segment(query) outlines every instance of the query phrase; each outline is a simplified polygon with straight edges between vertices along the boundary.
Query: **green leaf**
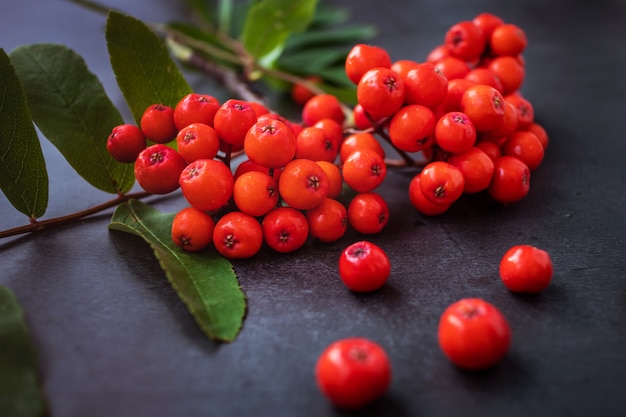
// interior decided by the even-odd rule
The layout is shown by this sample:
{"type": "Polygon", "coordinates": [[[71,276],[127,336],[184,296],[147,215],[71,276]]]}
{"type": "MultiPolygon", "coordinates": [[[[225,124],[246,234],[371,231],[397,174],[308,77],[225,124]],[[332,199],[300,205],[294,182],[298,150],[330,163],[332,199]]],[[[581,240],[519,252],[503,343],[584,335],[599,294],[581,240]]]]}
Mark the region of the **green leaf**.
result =
{"type": "Polygon", "coordinates": [[[314,17],[317,4],[317,0],[260,0],[252,5],[247,14],[241,38],[242,43],[247,51],[256,58],[261,58],[275,49],[284,45],[290,35],[305,30],[314,17]]]}
{"type": "Polygon", "coordinates": [[[347,55],[346,51],[336,48],[311,48],[283,55],[278,62],[279,66],[294,74],[298,74],[305,70],[307,74],[312,74],[338,63],[344,63],[347,55]]]}
{"type": "Polygon", "coordinates": [[[0,286],[0,416],[23,417],[37,417],[45,415],[47,407],[43,392],[40,388],[37,373],[37,356],[24,320],[24,314],[14,295],[8,288],[0,286]]]}
{"type": "Polygon", "coordinates": [[[162,104],[174,107],[181,98],[187,94],[193,91],[170,56],[168,50],[163,41],[142,22],[135,18],[112,10],[108,15],[106,25],[106,37],[111,64],[120,88],[137,124],[140,124],[141,117],[146,108],[153,104],[162,104]]]}
{"type": "Polygon", "coordinates": [[[84,60],[77,53],[62,45],[44,44],[35,44],[18,47],[9,55],[24,86],[24,90],[35,122],[41,131],[59,150],[70,164],[85,180],[98,189],[111,193],[124,193],[130,189],[134,183],[133,165],[120,163],[113,159],[106,149],[106,141],[113,127],[123,123],[122,117],[106,94],[102,85],[96,76],[90,72],[84,60]]]}
{"type": "Polygon", "coordinates": [[[5,51],[0,48],[0,188],[14,207],[21,212],[34,219],[42,216],[45,212],[48,202],[48,177],[43,154],[21,83],[5,51]]]}
{"type": "Polygon", "coordinates": [[[117,207],[110,224],[108,228],[138,235],[149,243],[166,274],[170,283],[204,332],[210,339],[229,342],[234,340],[241,328],[246,308],[246,301],[230,262],[217,254],[217,252],[208,250],[200,253],[192,253],[184,251],[174,244],[171,238],[171,225],[174,214],[164,214],[149,206],[136,200],[132,200],[117,207]]]}
{"type": "Polygon", "coordinates": [[[341,44],[347,44],[350,49],[356,43],[361,43],[375,36],[377,29],[373,26],[363,26],[350,26],[338,28],[313,30],[295,34],[287,40],[286,50],[303,49],[326,44],[329,48],[341,44]]]}

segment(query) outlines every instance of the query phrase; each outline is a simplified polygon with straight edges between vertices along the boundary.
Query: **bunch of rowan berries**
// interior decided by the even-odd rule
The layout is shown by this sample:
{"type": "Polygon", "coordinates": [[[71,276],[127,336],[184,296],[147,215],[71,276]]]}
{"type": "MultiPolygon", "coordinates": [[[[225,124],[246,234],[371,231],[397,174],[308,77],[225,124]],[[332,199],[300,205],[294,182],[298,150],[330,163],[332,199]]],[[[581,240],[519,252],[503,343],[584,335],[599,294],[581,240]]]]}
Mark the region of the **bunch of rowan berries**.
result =
{"type": "Polygon", "coordinates": [[[529,191],[530,172],[540,166],[548,141],[546,132],[534,119],[532,104],[519,93],[525,74],[523,52],[528,42],[522,29],[485,12],[472,20],[457,23],[447,31],[443,44],[432,50],[424,62],[405,60],[393,62],[383,48],[362,44],[355,45],[345,59],[346,76],[355,83],[358,104],[348,111],[332,94],[305,95],[300,87],[298,95],[306,97],[299,122],[290,121],[257,103],[231,99],[222,103],[208,94],[190,93],[172,107],[157,103],[146,108],[139,125],[125,124],[113,129],[106,146],[116,159],[134,164],[135,176],[141,187],[152,194],[167,194],[179,188],[190,206],[179,211],[173,221],[172,236],[178,246],[195,252],[213,244],[219,253],[228,258],[243,258],[255,255],[264,243],[278,252],[291,252],[303,246],[309,236],[327,242],[339,240],[350,226],[362,234],[378,234],[386,225],[390,212],[386,201],[375,191],[384,181],[388,168],[383,140],[413,164],[412,154],[421,154],[422,166],[411,182],[407,195],[417,210],[426,215],[442,214],[464,193],[485,192],[502,204],[521,200],[529,191]],[[339,201],[345,184],[354,192],[347,203],[339,201]],[[230,167],[234,156],[242,158],[235,170],[230,167]]]}
{"type": "Polygon", "coordinates": [[[346,58],[346,74],[357,86],[358,103],[353,112],[356,126],[363,131],[369,131],[389,141],[395,149],[406,155],[421,153],[427,163],[410,184],[409,196],[416,209],[426,215],[442,214],[463,194],[486,192],[496,201],[506,204],[522,200],[529,191],[531,173],[541,165],[548,142],[546,130],[534,120],[533,105],[519,92],[525,77],[525,62],[522,54],[528,44],[525,32],[519,27],[489,13],[482,13],[470,21],[462,21],[452,25],[446,33],[442,44],[434,48],[423,63],[410,60],[392,61],[384,48],[367,45],[356,45],[346,58]]]}
{"type": "Polygon", "coordinates": [[[312,110],[303,111],[303,119],[313,122],[302,125],[289,121],[260,104],[233,99],[221,103],[211,95],[192,93],[182,98],[174,107],[158,104],[151,105],[144,111],[139,125],[125,124],[114,128],[107,141],[108,150],[119,161],[134,163],[135,178],[143,189],[154,194],[167,194],[180,188],[189,205],[176,214],[172,226],[172,238],[176,244],[189,251],[198,251],[212,244],[221,255],[228,258],[246,258],[255,255],[264,243],[278,252],[291,252],[301,247],[310,236],[325,242],[334,241],[342,237],[350,223],[362,233],[375,233],[383,229],[388,217],[388,208],[384,200],[372,191],[385,179],[386,167],[381,153],[357,152],[343,163],[343,173],[336,163],[344,140],[343,121],[346,115],[333,95],[335,113],[321,118],[312,110]],[[344,181],[360,193],[348,207],[339,201],[344,181]],[[231,169],[230,162],[237,155],[242,159],[235,169],[231,169]]]}

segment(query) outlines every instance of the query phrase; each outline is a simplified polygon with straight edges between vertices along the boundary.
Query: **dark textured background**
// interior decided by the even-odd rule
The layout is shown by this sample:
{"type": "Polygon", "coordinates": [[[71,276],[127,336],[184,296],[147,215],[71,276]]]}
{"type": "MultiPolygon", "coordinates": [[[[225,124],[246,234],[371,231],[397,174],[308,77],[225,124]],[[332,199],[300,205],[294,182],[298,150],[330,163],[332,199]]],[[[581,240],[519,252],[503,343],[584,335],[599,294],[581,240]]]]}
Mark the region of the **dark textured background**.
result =
{"type": "MultiPolygon", "coordinates": [[[[254,259],[234,263],[250,308],[240,337],[233,344],[217,345],[207,341],[165,279],[148,246],[136,237],[107,230],[110,211],[61,229],[0,241],[0,283],[11,288],[24,308],[40,360],[40,377],[54,417],[321,416],[351,415],[390,416],[622,416],[626,405],[626,304],[624,247],[626,226],[624,111],[626,104],[626,8],[620,1],[378,1],[338,0],[334,3],[350,8],[355,22],[377,24],[381,32],[374,42],[388,49],[393,59],[424,59],[452,24],[488,10],[527,30],[527,78],[522,91],[534,105],[537,120],[547,128],[551,141],[543,165],[533,174],[530,195],[520,203],[504,208],[480,196],[463,199],[441,218],[424,218],[407,202],[408,173],[393,171],[379,191],[388,199],[392,217],[385,232],[370,239],[389,252],[393,272],[385,289],[370,295],[353,295],[339,282],[337,268],[338,251],[361,236],[351,232],[334,245],[311,243],[294,255],[280,256],[265,250],[254,259]],[[361,413],[341,413],[322,398],[314,383],[313,369],[317,356],[332,340],[355,335],[373,338],[388,350],[394,370],[393,384],[385,398],[361,413]],[[480,296],[498,306],[510,321],[513,334],[512,350],[500,365],[489,371],[475,374],[458,371],[443,357],[436,343],[436,327],[440,314],[448,304],[467,296],[480,296]],[[497,265],[506,248],[519,243],[534,244],[551,252],[555,267],[554,283],[539,296],[524,297],[511,294],[498,282],[497,265]]],[[[64,43],[83,55],[117,105],[124,107],[107,60],[102,17],[61,1],[28,0],[3,3],[0,18],[0,46],[9,51],[22,44],[41,42],[64,43]]],[[[46,219],[90,207],[109,198],[80,179],[51,145],[43,142],[50,178],[50,202],[46,219]]],[[[167,0],[126,2],[118,0],[107,2],[147,21],[161,21],[184,14],[181,6],[167,0]]],[[[26,220],[0,197],[0,230],[22,225],[26,220]]],[[[198,91],[221,94],[211,83],[190,74],[189,78],[198,91]]],[[[160,210],[173,211],[185,204],[180,198],[153,201],[160,210]]]]}

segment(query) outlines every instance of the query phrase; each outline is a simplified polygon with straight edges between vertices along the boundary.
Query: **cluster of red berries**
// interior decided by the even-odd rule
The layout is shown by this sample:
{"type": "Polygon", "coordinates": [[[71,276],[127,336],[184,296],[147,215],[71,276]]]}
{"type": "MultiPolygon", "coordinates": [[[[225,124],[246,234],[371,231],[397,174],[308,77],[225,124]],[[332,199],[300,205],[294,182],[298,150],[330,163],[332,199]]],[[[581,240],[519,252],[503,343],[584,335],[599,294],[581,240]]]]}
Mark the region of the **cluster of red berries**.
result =
{"type": "Polygon", "coordinates": [[[528,42],[524,30],[492,14],[482,13],[470,21],[458,22],[449,28],[442,43],[431,51],[424,62],[401,60],[392,62],[387,52],[379,47],[361,44],[354,47],[345,61],[346,74],[357,86],[357,103],[353,112],[355,123],[359,129],[376,133],[389,141],[398,150],[405,153],[422,153],[428,163],[410,184],[409,196],[414,206],[423,214],[432,215],[443,213],[464,193],[486,192],[495,200],[504,204],[518,201],[525,197],[529,190],[531,172],[539,168],[549,139],[544,128],[534,120],[533,105],[519,92],[525,77],[525,63],[522,54],[528,42]]]}
{"type": "Polygon", "coordinates": [[[256,103],[232,99],[219,103],[213,96],[191,93],[182,98],[174,108],[161,104],[150,105],[144,112],[139,126],[128,124],[115,127],[107,141],[108,151],[119,161],[134,163],[135,178],[143,189],[154,194],[167,194],[180,188],[189,205],[176,214],[172,226],[172,238],[177,245],[188,251],[199,251],[212,244],[221,255],[230,259],[252,257],[264,244],[279,252],[290,252],[302,247],[310,236],[325,242],[335,241],[343,236],[349,224],[363,234],[380,232],[388,220],[387,203],[373,191],[385,179],[386,169],[381,149],[376,152],[356,151],[351,141],[344,141],[343,124],[345,114],[334,96],[336,113],[321,118],[314,110],[303,110],[304,125],[292,122],[256,103]],[[359,192],[347,207],[336,198],[341,194],[344,182],[359,192]],[[230,167],[230,161],[236,154],[244,157],[234,171],[230,167]],[[341,170],[335,162],[341,152],[343,164],[341,170]]]}

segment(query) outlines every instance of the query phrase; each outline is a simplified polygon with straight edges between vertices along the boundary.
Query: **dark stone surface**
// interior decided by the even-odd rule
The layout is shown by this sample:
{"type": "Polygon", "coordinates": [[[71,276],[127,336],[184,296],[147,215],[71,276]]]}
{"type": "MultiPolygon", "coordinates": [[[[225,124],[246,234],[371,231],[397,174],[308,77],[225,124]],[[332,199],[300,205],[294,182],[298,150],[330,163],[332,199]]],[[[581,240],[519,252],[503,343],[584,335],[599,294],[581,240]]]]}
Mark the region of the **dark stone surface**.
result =
{"type": "MultiPolygon", "coordinates": [[[[335,244],[310,243],[298,253],[281,257],[265,249],[254,259],[234,263],[250,305],[241,336],[231,345],[209,343],[170,287],[147,245],[139,238],[107,230],[110,212],[58,229],[0,242],[0,284],[11,288],[24,308],[40,358],[40,376],[54,417],[291,416],[373,415],[406,416],[614,416],[624,414],[626,377],[625,197],[624,140],[626,9],[622,1],[406,1],[384,2],[346,0],[335,3],[349,7],[356,22],[377,24],[380,31],[376,43],[389,49],[393,59],[423,59],[451,24],[487,10],[523,27],[528,34],[527,78],[522,91],[534,105],[536,117],[547,129],[551,140],[543,165],[533,174],[530,195],[520,203],[503,208],[481,196],[463,199],[441,218],[423,218],[409,204],[406,192],[411,173],[393,171],[380,189],[391,206],[391,220],[384,233],[369,238],[389,252],[393,273],[385,289],[370,295],[353,295],[339,283],[337,268],[339,250],[361,237],[352,231],[335,244]],[[314,384],[313,369],[318,354],[333,340],[354,335],[370,337],[387,348],[394,370],[393,384],[386,397],[361,413],[339,412],[324,400],[314,384]],[[489,371],[471,374],[457,370],[441,355],[436,340],[437,321],[446,305],[467,296],[480,296],[498,306],[510,321],[513,334],[512,348],[503,362],[489,371]],[[534,244],[551,252],[555,267],[554,282],[543,294],[530,297],[511,295],[499,282],[496,266],[508,246],[521,243],[534,244]]],[[[0,15],[0,46],[9,51],[21,44],[44,42],[64,43],[81,53],[118,106],[124,106],[109,66],[103,32],[103,18],[65,2],[27,0],[3,3],[0,15]]],[[[109,199],[80,179],[51,145],[43,144],[51,181],[47,219],[83,209],[109,199]]],[[[145,20],[161,21],[183,14],[182,7],[163,0],[125,2],[107,2],[145,20]]],[[[0,230],[22,225],[26,220],[0,197],[0,230]]],[[[185,204],[180,197],[153,201],[162,211],[173,211],[185,204]]],[[[216,88],[198,76],[189,76],[198,91],[216,88]]]]}

